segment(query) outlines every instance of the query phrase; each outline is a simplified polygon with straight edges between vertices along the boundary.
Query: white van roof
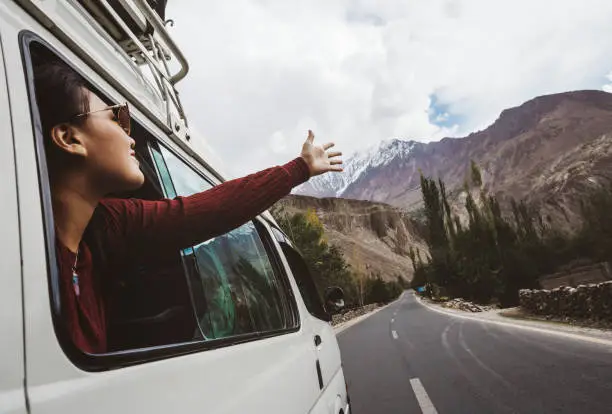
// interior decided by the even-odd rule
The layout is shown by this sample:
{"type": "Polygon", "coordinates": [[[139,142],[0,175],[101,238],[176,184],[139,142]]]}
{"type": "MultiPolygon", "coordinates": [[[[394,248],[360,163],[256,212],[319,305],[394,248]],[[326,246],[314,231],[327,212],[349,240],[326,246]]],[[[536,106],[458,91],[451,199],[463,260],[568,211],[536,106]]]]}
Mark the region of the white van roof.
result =
{"type": "Polygon", "coordinates": [[[176,143],[192,156],[205,165],[221,180],[225,179],[223,164],[210,148],[203,137],[194,135],[189,126],[175,85],[187,76],[189,68],[187,60],[166,29],[159,12],[154,11],[146,0],[112,0],[83,0],[41,1],[31,0],[15,0],[100,75],[169,136],[176,143]]]}

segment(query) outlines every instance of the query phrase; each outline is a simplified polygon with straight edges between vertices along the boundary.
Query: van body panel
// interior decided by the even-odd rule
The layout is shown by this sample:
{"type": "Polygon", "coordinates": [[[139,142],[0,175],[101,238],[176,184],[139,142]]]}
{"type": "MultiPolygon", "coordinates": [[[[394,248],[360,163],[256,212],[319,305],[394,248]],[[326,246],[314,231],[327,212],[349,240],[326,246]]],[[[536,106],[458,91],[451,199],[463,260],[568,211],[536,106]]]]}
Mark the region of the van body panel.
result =
{"type": "Polygon", "coordinates": [[[342,412],[345,414],[349,414],[349,408],[347,402],[345,381],[342,369],[339,369],[330,379],[324,392],[313,408],[310,414],[338,414],[342,412]]]}
{"type": "MultiPolygon", "coordinates": [[[[345,380],[342,368],[340,351],[335,332],[331,324],[316,317],[309,312],[301,294],[296,295],[306,329],[310,330],[310,339],[316,350],[316,358],[320,366],[322,381],[321,393],[316,403],[313,407],[311,413],[318,413],[337,414],[341,412],[348,413],[347,393],[345,380]],[[320,338],[320,345],[315,345],[315,338],[318,334],[320,338]]],[[[274,236],[273,241],[277,251],[281,252],[280,256],[284,267],[291,276],[292,287],[295,292],[299,291],[291,265],[283,253],[279,242],[274,236]]]]}
{"type": "MultiPolygon", "coordinates": [[[[240,412],[269,413],[306,412],[300,408],[309,407],[318,394],[314,373],[310,375],[312,353],[303,337],[303,332],[293,334],[164,360],[105,372],[89,373],[73,370],[67,363],[64,369],[63,381],[54,381],[29,387],[28,392],[32,413],[83,412],[84,408],[89,413],[128,412],[165,413],[177,411],[183,413],[236,413],[240,412]]],[[[40,378],[45,367],[28,371],[29,376],[40,378]]]]}
{"type": "Polygon", "coordinates": [[[332,379],[341,369],[341,361],[340,352],[335,333],[332,327],[329,323],[313,317],[312,326],[314,334],[319,336],[321,338],[320,343],[316,348],[318,358],[321,364],[321,368],[324,386],[325,387],[330,383],[332,379]]]}
{"type": "MultiPolygon", "coordinates": [[[[2,200],[1,217],[2,222],[0,234],[0,277],[1,281],[0,298],[0,371],[0,412],[13,413],[26,413],[26,405],[24,383],[25,379],[24,366],[22,287],[20,258],[19,221],[17,201],[17,192],[15,172],[15,161],[13,147],[13,135],[11,119],[11,111],[6,80],[4,60],[2,24],[0,24],[0,177],[0,200],[2,200]]],[[[0,5],[0,13],[4,6],[0,5]]]]}

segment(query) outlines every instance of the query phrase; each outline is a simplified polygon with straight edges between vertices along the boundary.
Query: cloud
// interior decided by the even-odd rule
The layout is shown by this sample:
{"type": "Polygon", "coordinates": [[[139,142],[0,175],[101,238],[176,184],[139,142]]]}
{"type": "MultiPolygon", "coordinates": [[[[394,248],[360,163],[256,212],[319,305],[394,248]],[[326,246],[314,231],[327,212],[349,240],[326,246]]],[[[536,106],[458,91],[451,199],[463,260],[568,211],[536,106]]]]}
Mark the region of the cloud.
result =
{"type": "Polygon", "coordinates": [[[167,16],[176,20],[172,33],[190,60],[191,72],[178,86],[190,120],[204,135],[211,147],[227,162],[227,169],[235,176],[285,162],[299,154],[307,129],[313,129],[320,143],[332,140],[347,154],[392,137],[429,141],[448,136],[459,136],[487,126],[507,107],[515,106],[537,95],[579,89],[612,89],[612,79],[606,77],[612,68],[609,58],[612,54],[612,2],[605,0],[518,0],[508,1],[472,0],[433,0],[414,2],[399,0],[312,0],[308,1],[236,0],[229,2],[204,2],[193,0],[170,1],[167,16]]]}
{"type": "Polygon", "coordinates": [[[604,84],[602,88],[605,91],[609,93],[612,93],[612,70],[606,77],[606,79],[611,83],[604,84]]]}

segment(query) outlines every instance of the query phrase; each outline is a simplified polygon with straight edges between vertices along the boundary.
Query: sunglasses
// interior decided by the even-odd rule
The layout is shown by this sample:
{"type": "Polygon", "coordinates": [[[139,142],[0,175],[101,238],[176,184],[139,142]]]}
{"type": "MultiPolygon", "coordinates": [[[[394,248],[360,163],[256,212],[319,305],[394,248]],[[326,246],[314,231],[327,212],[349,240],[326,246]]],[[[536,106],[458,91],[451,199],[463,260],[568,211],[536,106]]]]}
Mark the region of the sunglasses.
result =
{"type": "Polygon", "coordinates": [[[125,132],[129,135],[131,131],[131,121],[128,103],[126,101],[125,103],[109,106],[105,108],[76,115],[74,118],[78,118],[86,116],[90,114],[104,111],[111,110],[113,114],[114,119],[125,132]]]}

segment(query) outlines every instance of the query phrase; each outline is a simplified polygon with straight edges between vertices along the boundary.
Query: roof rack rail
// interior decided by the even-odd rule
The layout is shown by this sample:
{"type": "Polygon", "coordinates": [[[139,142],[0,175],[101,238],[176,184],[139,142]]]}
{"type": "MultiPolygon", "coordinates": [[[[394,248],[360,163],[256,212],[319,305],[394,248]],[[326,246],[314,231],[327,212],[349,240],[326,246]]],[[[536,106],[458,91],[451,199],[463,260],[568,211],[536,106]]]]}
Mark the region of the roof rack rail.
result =
{"type": "Polygon", "coordinates": [[[152,9],[147,0],[78,0],[123,48],[139,64],[145,63],[146,55],[151,55],[157,59],[161,58],[155,51],[164,52],[164,59],[169,61],[171,55],[161,47],[161,42],[153,35],[158,34],[165,45],[176,58],[180,66],[179,71],[173,75],[167,73],[169,80],[172,85],[176,84],[186,76],[189,69],[188,62],[165,28],[165,24],[157,13],[152,9]]]}

